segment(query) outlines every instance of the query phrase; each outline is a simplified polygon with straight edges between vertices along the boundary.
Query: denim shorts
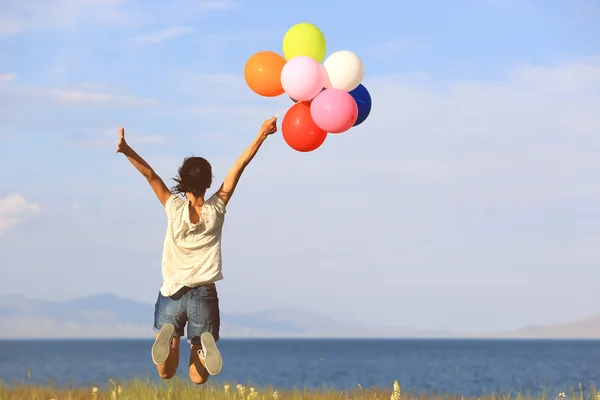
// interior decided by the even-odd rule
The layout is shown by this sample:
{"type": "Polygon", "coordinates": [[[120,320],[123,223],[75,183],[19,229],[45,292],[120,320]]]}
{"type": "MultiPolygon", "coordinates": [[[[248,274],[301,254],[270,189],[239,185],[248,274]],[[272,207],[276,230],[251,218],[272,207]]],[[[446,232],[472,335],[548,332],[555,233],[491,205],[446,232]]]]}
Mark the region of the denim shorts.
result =
{"type": "Polygon", "coordinates": [[[157,334],[165,323],[172,323],[175,327],[175,336],[181,337],[184,336],[184,328],[187,322],[187,341],[191,344],[200,344],[200,337],[203,332],[210,332],[217,342],[219,339],[220,319],[219,302],[215,283],[213,283],[192,288],[186,286],[170,297],[163,296],[159,291],[158,298],[155,305],[154,322],[154,330],[157,334]]]}

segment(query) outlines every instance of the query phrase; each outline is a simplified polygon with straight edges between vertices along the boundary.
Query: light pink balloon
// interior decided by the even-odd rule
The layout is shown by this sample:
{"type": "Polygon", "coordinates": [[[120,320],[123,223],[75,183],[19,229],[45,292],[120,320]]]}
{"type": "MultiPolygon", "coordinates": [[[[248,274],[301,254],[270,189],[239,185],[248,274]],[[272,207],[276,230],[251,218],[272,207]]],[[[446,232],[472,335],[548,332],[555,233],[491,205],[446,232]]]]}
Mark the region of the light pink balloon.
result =
{"type": "Polygon", "coordinates": [[[311,104],[310,110],[313,120],[318,127],[329,133],[341,133],[350,129],[356,121],[358,116],[358,107],[356,102],[352,96],[346,91],[339,89],[328,89],[323,91],[315,97],[311,104]]]}
{"type": "Polygon", "coordinates": [[[308,101],[313,99],[320,93],[323,88],[324,75],[322,66],[318,62],[311,58],[306,56],[297,56],[287,61],[282,70],[281,75],[281,84],[286,94],[290,97],[298,101],[308,101]]]}

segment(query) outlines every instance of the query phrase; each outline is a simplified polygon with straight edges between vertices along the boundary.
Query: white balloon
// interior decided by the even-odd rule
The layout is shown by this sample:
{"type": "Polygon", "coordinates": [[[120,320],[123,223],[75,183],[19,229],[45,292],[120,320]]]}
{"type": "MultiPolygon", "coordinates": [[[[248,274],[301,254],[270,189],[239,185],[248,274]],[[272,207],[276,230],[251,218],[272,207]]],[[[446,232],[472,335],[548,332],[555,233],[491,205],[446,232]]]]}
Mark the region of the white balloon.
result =
{"type": "Polygon", "coordinates": [[[328,79],[332,88],[344,90],[349,92],[355,89],[361,83],[364,76],[364,66],[360,58],[355,54],[349,51],[339,51],[332,54],[324,61],[323,66],[327,73],[328,79]]]}

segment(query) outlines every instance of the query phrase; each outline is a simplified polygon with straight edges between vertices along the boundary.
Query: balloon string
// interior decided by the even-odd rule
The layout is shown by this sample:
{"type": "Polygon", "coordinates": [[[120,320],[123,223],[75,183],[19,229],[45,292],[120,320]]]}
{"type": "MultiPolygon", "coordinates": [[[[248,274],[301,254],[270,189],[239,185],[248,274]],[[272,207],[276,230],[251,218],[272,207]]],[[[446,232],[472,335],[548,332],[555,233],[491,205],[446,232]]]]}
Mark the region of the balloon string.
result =
{"type": "Polygon", "coordinates": [[[295,103],[291,105],[282,111],[279,112],[275,117],[279,120],[282,115],[283,115],[293,107],[296,103],[295,103]]]}

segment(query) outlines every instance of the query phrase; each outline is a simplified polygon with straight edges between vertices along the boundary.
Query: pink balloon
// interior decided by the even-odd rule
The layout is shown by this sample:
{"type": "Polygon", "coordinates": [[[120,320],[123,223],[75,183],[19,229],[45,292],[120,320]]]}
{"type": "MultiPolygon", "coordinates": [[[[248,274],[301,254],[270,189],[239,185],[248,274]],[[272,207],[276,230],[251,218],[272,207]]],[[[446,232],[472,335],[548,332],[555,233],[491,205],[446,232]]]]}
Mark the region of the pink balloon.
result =
{"type": "Polygon", "coordinates": [[[297,56],[287,61],[282,70],[281,75],[281,84],[286,94],[293,99],[300,101],[308,101],[313,99],[320,93],[323,88],[323,84],[324,76],[322,66],[316,61],[310,57],[306,56],[297,56]]]}
{"type": "Polygon", "coordinates": [[[323,91],[315,97],[311,104],[310,110],[313,120],[318,127],[327,132],[332,133],[341,133],[350,129],[354,124],[358,117],[358,107],[356,102],[352,96],[344,90],[338,89],[328,89],[323,91]]]}

